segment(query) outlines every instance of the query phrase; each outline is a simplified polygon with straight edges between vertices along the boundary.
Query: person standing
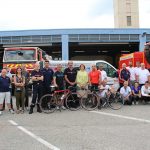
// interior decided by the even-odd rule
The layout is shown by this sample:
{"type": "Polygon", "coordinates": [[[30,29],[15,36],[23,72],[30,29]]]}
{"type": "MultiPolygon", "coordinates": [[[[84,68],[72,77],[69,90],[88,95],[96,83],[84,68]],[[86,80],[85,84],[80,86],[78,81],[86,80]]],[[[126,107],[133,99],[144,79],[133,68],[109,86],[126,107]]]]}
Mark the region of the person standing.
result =
{"type": "Polygon", "coordinates": [[[145,67],[145,64],[143,63],[141,63],[141,69],[138,74],[137,77],[139,83],[141,87],[145,84],[146,81],[148,81],[148,77],[150,73],[149,72],[145,67]]]}
{"type": "Polygon", "coordinates": [[[76,80],[77,86],[77,93],[80,95],[78,96],[87,97],[87,92],[83,89],[88,89],[88,74],[85,70],[85,65],[83,64],[81,64],[79,68],[81,69],[77,72],[76,80]]]}
{"type": "MultiPolygon", "coordinates": [[[[11,103],[11,107],[14,111],[13,106],[12,93],[12,78],[11,69],[7,67],[5,68],[3,68],[7,70],[7,72],[6,76],[8,76],[9,77],[11,82],[10,85],[10,99],[11,103]]],[[[3,105],[3,110],[5,110],[5,99],[3,105]]]]}
{"type": "Polygon", "coordinates": [[[5,102],[7,103],[8,108],[11,113],[14,113],[13,109],[11,107],[11,103],[10,105],[11,101],[10,103],[11,96],[10,91],[10,86],[11,82],[9,77],[7,75],[6,77],[7,71],[6,69],[2,69],[0,77],[0,115],[2,115],[3,107],[3,102],[5,98],[5,102]]]}
{"type": "MultiPolygon", "coordinates": [[[[54,78],[53,76],[54,80],[54,86],[59,90],[64,90],[65,86],[64,88],[64,73],[62,71],[62,65],[60,64],[57,65],[57,70],[54,74],[54,78]]],[[[66,109],[65,105],[65,101],[64,101],[62,97],[63,97],[64,93],[62,94],[63,93],[59,93],[61,98],[59,98],[63,100],[61,103],[61,106],[60,107],[65,110],[66,109]]],[[[57,109],[59,109],[59,106],[57,106],[57,109]]]]}
{"type": "Polygon", "coordinates": [[[139,61],[137,61],[136,64],[135,71],[136,77],[136,81],[138,81],[138,75],[141,69],[141,65],[139,61]]]}
{"type": "Polygon", "coordinates": [[[129,61],[129,67],[128,65],[127,69],[130,73],[130,78],[129,85],[131,88],[134,84],[136,79],[136,75],[135,68],[133,66],[132,61],[129,61]]]}
{"type": "Polygon", "coordinates": [[[23,63],[21,67],[22,71],[22,74],[25,78],[25,87],[24,85],[25,89],[25,107],[28,111],[29,103],[29,94],[28,89],[29,91],[28,85],[30,80],[30,76],[28,71],[27,71],[25,63],[24,65],[23,63]]]}
{"type": "Polygon", "coordinates": [[[57,65],[57,70],[54,74],[54,84],[57,88],[59,90],[64,90],[64,73],[62,71],[62,65],[60,64],[57,65]]]}
{"type": "Polygon", "coordinates": [[[33,85],[33,91],[32,102],[31,102],[29,114],[32,114],[33,113],[33,109],[35,106],[36,100],[37,102],[37,112],[41,113],[41,110],[39,104],[40,99],[42,95],[43,83],[43,74],[41,70],[40,69],[39,63],[37,63],[36,62],[35,67],[31,74],[33,85]]]}
{"type": "Polygon", "coordinates": [[[14,77],[15,93],[16,99],[16,106],[17,110],[16,112],[17,114],[21,111],[21,113],[24,113],[24,105],[25,91],[25,78],[22,73],[22,69],[21,68],[17,68],[16,73],[16,75],[14,77]],[[20,105],[22,108],[20,111],[19,109],[20,105]]]}
{"type": "Polygon", "coordinates": [[[120,83],[120,87],[122,87],[123,86],[125,81],[128,81],[129,84],[130,78],[130,73],[128,69],[126,69],[126,65],[124,62],[122,65],[122,69],[120,71],[119,77],[122,82],[120,83]]]}
{"type": "Polygon", "coordinates": [[[53,71],[50,67],[50,64],[48,60],[45,60],[44,65],[45,65],[43,69],[42,68],[43,80],[43,84],[44,90],[43,91],[43,95],[50,93],[51,93],[51,89],[50,86],[52,85],[54,72],[53,71]]]}
{"type": "Polygon", "coordinates": [[[74,62],[70,61],[68,63],[68,69],[67,67],[64,71],[64,75],[66,83],[66,88],[68,88],[70,86],[76,87],[76,79],[77,71],[74,67],[73,69],[73,63],[74,62]]]}
{"type": "Polygon", "coordinates": [[[108,80],[107,79],[107,74],[105,70],[104,71],[103,66],[102,63],[99,67],[99,71],[101,72],[101,81],[103,82],[104,79],[108,80]]]}
{"type": "Polygon", "coordinates": [[[92,69],[89,73],[89,83],[91,87],[91,90],[98,90],[99,83],[101,83],[101,75],[100,71],[97,70],[96,65],[92,65],[92,69]]]}

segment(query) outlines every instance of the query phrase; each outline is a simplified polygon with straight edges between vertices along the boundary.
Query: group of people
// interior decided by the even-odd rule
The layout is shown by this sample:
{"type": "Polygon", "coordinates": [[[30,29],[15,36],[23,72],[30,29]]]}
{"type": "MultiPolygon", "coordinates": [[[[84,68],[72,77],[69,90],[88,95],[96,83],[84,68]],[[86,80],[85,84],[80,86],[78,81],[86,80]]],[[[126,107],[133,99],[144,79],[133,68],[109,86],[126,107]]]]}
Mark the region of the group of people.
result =
{"type": "Polygon", "coordinates": [[[134,102],[135,105],[138,100],[139,102],[140,103],[148,103],[146,102],[150,101],[150,74],[149,70],[145,68],[145,64],[144,63],[136,62],[136,67],[133,67],[133,66],[132,62],[129,62],[129,66],[127,67],[125,63],[122,64],[122,68],[119,72],[120,86],[120,92],[123,98],[124,98],[125,104],[131,105],[134,102]]]}
{"type": "MultiPolygon", "coordinates": [[[[29,74],[24,65],[16,69],[16,73],[12,81],[12,76],[8,68],[3,68],[1,72],[0,79],[0,116],[2,113],[4,100],[6,102],[10,112],[14,113],[12,104],[11,91],[12,90],[11,83],[13,83],[15,87],[16,107],[16,113],[24,113],[25,108],[29,108],[28,86],[31,79],[32,83],[32,98],[29,110],[29,114],[32,114],[36,103],[37,105],[37,112],[42,113],[40,108],[39,103],[41,97],[46,94],[51,93],[51,84],[58,88],[57,89],[61,90],[66,89],[70,86],[76,87],[77,91],[82,95],[82,89],[88,88],[89,84],[91,87],[91,89],[99,89],[99,97],[104,98],[108,92],[108,91],[113,90],[113,86],[107,85],[107,74],[104,70],[101,64],[98,69],[94,63],[91,67],[91,71],[88,73],[85,68],[84,64],[79,65],[79,70],[73,67],[73,62],[71,61],[68,62],[68,67],[62,71],[62,65],[60,64],[57,65],[57,69],[55,72],[51,69],[49,61],[44,61],[44,68],[40,69],[39,63],[36,63],[33,71],[29,74]]],[[[150,76],[149,72],[145,67],[143,63],[135,68],[133,67],[131,61],[128,68],[126,64],[122,64],[122,68],[119,72],[120,83],[121,89],[120,87],[120,92],[124,99],[127,104],[131,104],[133,100],[135,102],[142,97],[146,101],[150,100],[150,76]]]]}

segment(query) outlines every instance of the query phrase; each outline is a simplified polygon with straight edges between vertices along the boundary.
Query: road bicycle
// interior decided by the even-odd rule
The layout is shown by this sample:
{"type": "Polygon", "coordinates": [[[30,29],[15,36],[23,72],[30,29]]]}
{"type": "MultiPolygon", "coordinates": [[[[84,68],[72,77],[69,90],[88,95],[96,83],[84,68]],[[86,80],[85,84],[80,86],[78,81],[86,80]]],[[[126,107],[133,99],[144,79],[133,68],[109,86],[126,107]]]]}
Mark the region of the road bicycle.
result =
{"type": "Polygon", "coordinates": [[[83,89],[83,90],[87,91],[82,93],[86,93],[86,97],[85,95],[81,95],[82,99],[81,97],[81,106],[85,109],[89,111],[93,110],[97,108],[101,109],[103,107],[109,107],[114,110],[118,110],[118,109],[122,108],[123,104],[124,106],[124,101],[120,93],[118,92],[114,92],[108,91],[110,92],[107,96],[107,93],[104,98],[101,98],[99,94],[99,89],[91,89],[91,87],[87,88],[89,89],[83,89]]]}
{"type": "MultiPolygon", "coordinates": [[[[55,110],[59,108],[60,112],[61,110],[61,109],[65,102],[66,107],[71,110],[73,111],[77,110],[81,108],[81,100],[80,96],[78,96],[74,87],[69,87],[68,89],[62,90],[55,90],[51,92],[53,93],[49,94],[43,95],[40,100],[40,103],[39,104],[42,111],[42,112],[47,113],[51,113],[55,111],[55,110]]],[[[51,86],[51,88],[55,88],[53,87],[51,86]]]]}

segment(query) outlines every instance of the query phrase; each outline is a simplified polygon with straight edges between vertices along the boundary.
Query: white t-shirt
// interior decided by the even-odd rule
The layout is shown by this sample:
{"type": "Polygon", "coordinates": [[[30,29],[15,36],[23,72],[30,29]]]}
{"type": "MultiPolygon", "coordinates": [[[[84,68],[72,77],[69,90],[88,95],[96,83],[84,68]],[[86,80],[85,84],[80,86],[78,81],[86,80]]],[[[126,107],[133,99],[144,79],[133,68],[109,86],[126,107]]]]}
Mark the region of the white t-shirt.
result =
{"type": "Polygon", "coordinates": [[[102,82],[106,77],[107,80],[107,75],[106,71],[103,70],[99,72],[101,72],[101,78],[102,82]]]}
{"type": "Polygon", "coordinates": [[[150,95],[150,85],[147,90],[144,85],[143,85],[141,89],[141,92],[142,96],[148,96],[149,93],[150,95]]]}
{"type": "Polygon", "coordinates": [[[125,86],[121,87],[120,92],[121,95],[122,93],[123,97],[129,96],[128,95],[130,94],[131,90],[132,89],[128,86],[127,85],[126,89],[123,87],[125,86]]]}
{"type": "Polygon", "coordinates": [[[135,74],[138,75],[141,69],[141,67],[135,67],[135,74]]]}
{"type": "Polygon", "coordinates": [[[150,74],[148,70],[146,69],[142,70],[141,68],[138,74],[139,78],[139,84],[145,84],[146,81],[148,81],[148,77],[150,74]]]}
{"type": "Polygon", "coordinates": [[[110,90],[110,86],[109,85],[105,85],[105,86],[102,85],[98,88],[100,89],[99,94],[100,97],[105,97],[105,95],[108,91],[109,88],[110,90]]]}
{"type": "Polygon", "coordinates": [[[135,81],[136,71],[135,73],[135,68],[133,67],[125,67],[129,70],[130,74],[130,79],[131,81],[135,81]]]}

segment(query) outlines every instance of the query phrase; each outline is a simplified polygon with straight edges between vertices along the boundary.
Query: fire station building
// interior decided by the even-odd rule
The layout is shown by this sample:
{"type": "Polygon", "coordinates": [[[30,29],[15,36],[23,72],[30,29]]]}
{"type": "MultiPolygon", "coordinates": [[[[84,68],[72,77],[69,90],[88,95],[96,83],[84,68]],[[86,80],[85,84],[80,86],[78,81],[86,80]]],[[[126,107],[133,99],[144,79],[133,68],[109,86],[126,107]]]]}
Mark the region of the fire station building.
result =
{"type": "Polygon", "coordinates": [[[3,56],[3,52],[5,47],[39,47],[45,51],[55,59],[53,60],[105,60],[117,67],[119,58],[121,54],[125,54],[137,51],[143,51],[144,45],[145,43],[150,41],[150,29],[127,28],[121,29],[122,28],[116,29],[106,29],[101,28],[99,29],[53,29],[33,30],[29,30],[7,31],[0,31],[0,62],[2,62],[3,56]]]}

